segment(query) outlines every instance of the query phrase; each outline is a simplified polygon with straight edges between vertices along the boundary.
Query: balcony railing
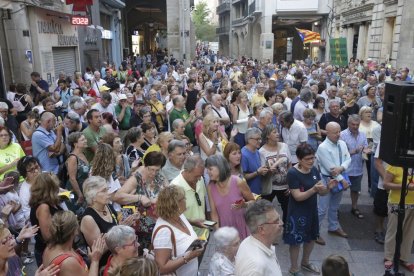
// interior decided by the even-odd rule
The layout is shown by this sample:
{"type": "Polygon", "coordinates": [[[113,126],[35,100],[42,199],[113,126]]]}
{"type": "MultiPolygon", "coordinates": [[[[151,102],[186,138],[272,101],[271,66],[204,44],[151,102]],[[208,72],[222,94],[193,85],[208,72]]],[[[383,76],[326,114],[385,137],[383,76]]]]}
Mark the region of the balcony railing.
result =
{"type": "Polygon", "coordinates": [[[216,28],[216,34],[218,35],[229,34],[230,29],[227,25],[226,27],[222,27],[216,28]]]}
{"type": "Polygon", "coordinates": [[[229,2],[225,2],[216,7],[216,13],[219,14],[226,12],[230,12],[230,4],[229,2]]]}

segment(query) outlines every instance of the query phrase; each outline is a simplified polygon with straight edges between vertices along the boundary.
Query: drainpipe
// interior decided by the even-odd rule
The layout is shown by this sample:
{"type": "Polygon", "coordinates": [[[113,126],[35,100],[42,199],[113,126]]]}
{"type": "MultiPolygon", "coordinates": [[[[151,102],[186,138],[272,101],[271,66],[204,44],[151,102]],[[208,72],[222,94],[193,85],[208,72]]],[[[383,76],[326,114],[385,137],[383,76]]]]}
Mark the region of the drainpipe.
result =
{"type": "Polygon", "coordinates": [[[14,72],[13,67],[14,69],[13,61],[11,55],[11,51],[9,47],[9,41],[6,30],[5,23],[5,18],[2,18],[3,31],[5,36],[5,42],[8,55],[8,62],[9,64],[12,81],[14,84],[15,80],[14,72]]]}

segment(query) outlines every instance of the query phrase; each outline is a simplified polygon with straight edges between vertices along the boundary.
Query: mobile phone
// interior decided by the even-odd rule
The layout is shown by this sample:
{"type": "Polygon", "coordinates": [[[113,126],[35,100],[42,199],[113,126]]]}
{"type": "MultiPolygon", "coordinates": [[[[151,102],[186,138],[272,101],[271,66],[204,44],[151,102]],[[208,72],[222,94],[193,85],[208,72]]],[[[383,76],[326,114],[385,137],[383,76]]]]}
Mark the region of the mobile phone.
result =
{"type": "Polygon", "coordinates": [[[191,251],[202,248],[203,246],[207,241],[205,241],[197,239],[198,240],[194,240],[187,249],[186,252],[191,251]]]}
{"type": "Polygon", "coordinates": [[[209,227],[211,227],[217,224],[217,223],[218,222],[212,221],[207,220],[203,222],[203,224],[209,227]]]}

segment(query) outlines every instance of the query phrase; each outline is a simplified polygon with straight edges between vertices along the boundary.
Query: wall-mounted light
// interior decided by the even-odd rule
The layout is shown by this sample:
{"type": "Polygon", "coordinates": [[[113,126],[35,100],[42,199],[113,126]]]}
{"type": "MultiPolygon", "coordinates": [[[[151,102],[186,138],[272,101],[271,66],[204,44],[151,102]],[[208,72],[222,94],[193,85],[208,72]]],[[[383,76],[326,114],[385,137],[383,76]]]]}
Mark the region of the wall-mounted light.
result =
{"type": "Polygon", "coordinates": [[[318,26],[319,23],[318,22],[314,22],[314,25],[317,26],[318,26]]]}

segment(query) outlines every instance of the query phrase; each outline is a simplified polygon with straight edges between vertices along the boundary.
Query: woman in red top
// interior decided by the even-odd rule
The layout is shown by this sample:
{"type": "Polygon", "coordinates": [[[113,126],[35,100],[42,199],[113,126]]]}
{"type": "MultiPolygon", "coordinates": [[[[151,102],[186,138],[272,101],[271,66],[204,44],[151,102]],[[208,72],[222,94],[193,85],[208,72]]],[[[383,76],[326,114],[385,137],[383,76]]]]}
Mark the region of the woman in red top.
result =
{"type": "Polygon", "coordinates": [[[91,263],[89,270],[82,258],[72,247],[75,237],[78,232],[79,225],[75,214],[70,211],[62,211],[55,214],[52,219],[49,228],[51,236],[48,242],[48,246],[44,252],[43,259],[43,264],[45,265],[54,264],[60,267],[59,276],[71,275],[84,276],[97,276],[99,272],[99,262],[105,247],[105,242],[102,236],[93,242],[92,251],[88,252],[91,263]]]}

